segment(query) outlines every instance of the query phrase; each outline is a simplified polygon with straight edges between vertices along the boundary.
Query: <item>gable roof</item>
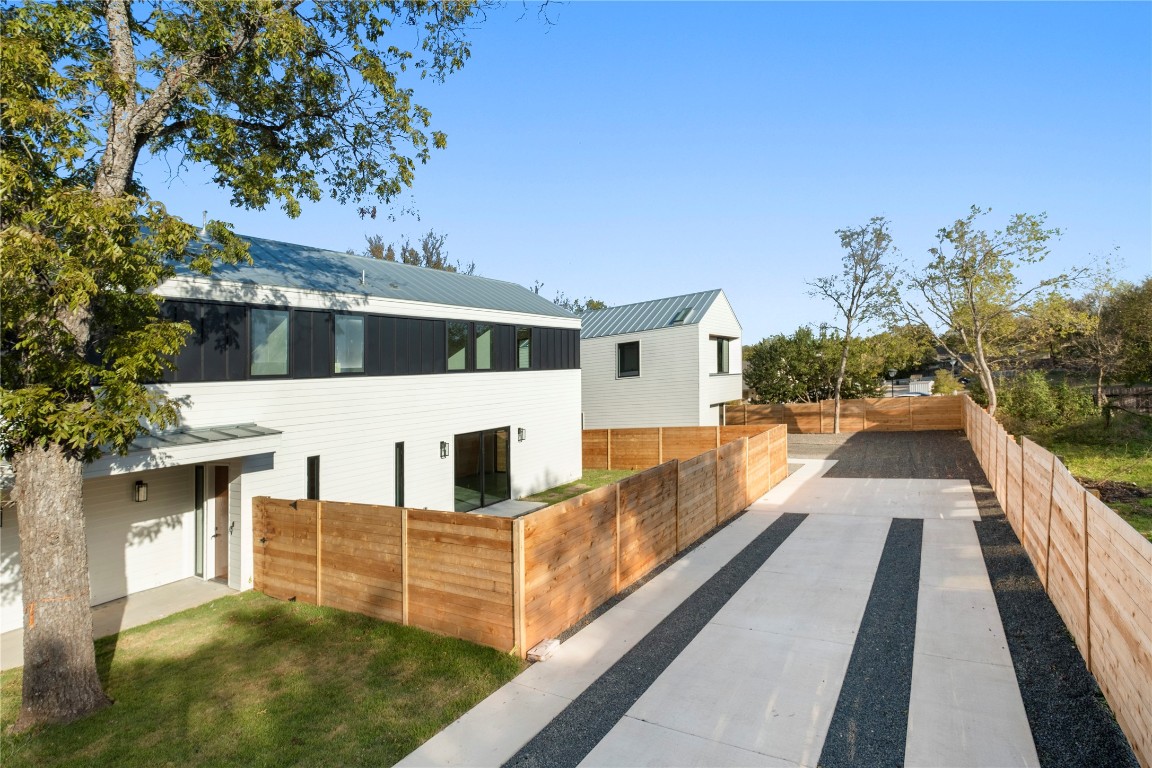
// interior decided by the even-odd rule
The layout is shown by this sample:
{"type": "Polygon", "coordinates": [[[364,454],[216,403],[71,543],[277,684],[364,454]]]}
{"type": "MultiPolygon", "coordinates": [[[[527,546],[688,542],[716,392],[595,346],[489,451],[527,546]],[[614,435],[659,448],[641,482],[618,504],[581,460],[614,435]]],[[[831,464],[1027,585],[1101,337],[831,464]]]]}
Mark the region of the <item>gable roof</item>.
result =
{"type": "Polygon", "coordinates": [[[586,339],[652,330],[665,327],[698,324],[718,296],[723,292],[719,289],[708,291],[659,299],[586,312],[581,315],[581,338],[586,339]]]}
{"type": "MultiPolygon", "coordinates": [[[[347,294],[569,318],[575,315],[519,284],[477,276],[447,272],[362,256],[254,237],[241,236],[250,246],[251,264],[215,264],[208,279],[255,285],[347,294]]],[[[203,277],[182,264],[177,270],[179,275],[203,277]]]]}

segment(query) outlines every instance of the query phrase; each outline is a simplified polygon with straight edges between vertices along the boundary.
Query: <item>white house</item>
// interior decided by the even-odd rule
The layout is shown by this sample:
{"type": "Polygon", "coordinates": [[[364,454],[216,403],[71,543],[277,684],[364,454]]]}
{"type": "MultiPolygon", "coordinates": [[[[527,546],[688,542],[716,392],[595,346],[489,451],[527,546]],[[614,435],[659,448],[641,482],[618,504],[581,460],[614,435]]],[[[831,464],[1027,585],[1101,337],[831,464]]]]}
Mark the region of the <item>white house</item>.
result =
{"type": "Polygon", "coordinates": [[[586,429],[667,426],[705,426],[722,424],[724,402],[741,399],[741,326],[724,292],[717,290],[667,298],[587,312],[582,316],[581,343],[583,425],[586,429]]]}
{"type": "MultiPolygon", "coordinates": [[[[579,319],[520,285],[252,238],[252,265],[218,266],[209,278],[187,271],[158,287],[167,311],[195,328],[167,383],[156,385],[183,402],[181,431],[141,438],[126,457],[108,456],[87,467],[84,492],[93,605],[191,576],[223,580],[235,590],[253,586],[252,497],[311,498],[448,510],[469,511],[577,479],[581,474],[579,319]]],[[[22,626],[17,525],[9,509],[0,528],[0,632],[22,626]]]]}

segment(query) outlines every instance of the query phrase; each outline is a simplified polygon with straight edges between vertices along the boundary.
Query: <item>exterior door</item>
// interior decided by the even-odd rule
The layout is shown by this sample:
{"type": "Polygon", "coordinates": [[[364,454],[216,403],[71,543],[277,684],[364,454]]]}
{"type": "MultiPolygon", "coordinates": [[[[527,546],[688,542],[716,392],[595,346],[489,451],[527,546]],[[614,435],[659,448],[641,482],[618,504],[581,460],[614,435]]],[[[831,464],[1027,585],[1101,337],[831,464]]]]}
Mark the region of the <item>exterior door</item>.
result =
{"type": "Polygon", "coordinates": [[[509,427],[455,435],[455,485],[454,489],[455,511],[469,511],[493,504],[510,498],[509,447],[509,427]]]}
{"type": "Polygon", "coordinates": [[[229,525],[229,466],[216,466],[214,474],[214,509],[215,527],[213,538],[215,542],[214,553],[214,569],[216,578],[227,579],[228,575],[229,525]]]}

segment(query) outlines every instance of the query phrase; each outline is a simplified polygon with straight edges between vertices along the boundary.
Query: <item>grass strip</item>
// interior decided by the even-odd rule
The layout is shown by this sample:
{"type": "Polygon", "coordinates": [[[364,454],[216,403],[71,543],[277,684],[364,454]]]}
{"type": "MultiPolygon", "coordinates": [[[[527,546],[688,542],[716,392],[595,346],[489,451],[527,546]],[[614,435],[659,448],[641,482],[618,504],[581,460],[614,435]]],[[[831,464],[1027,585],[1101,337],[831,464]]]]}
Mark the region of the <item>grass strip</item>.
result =
{"type": "Polygon", "coordinates": [[[47,727],[14,737],[6,732],[19,710],[22,669],[0,674],[0,761],[6,768],[67,766],[284,766],[392,765],[518,673],[523,665],[518,659],[478,645],[337,610],[274,600],[256,592],[245,592],[97,641],[97,664],[114,705],[74,724],[47,727]]]}

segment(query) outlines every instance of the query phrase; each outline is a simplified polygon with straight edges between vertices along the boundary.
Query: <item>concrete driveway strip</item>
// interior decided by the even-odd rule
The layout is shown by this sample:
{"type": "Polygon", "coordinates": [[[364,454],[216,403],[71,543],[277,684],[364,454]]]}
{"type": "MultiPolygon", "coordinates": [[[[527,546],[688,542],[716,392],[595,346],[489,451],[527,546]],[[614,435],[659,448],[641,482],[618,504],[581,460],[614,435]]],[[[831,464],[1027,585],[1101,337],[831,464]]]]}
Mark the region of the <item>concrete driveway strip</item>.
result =
{"type": "MultiPolygon", "coordinates": [[[[565,642],[547,662],[533,665],[398,763],[403,766],[501,766],[686,599],[779,518],[781,512],[774,510],[756,512],[754,508],[722,529],[565,642]]],[[[808,461],[766,496],[786,496],[831,467],[835,461],[808,461]]]]}

